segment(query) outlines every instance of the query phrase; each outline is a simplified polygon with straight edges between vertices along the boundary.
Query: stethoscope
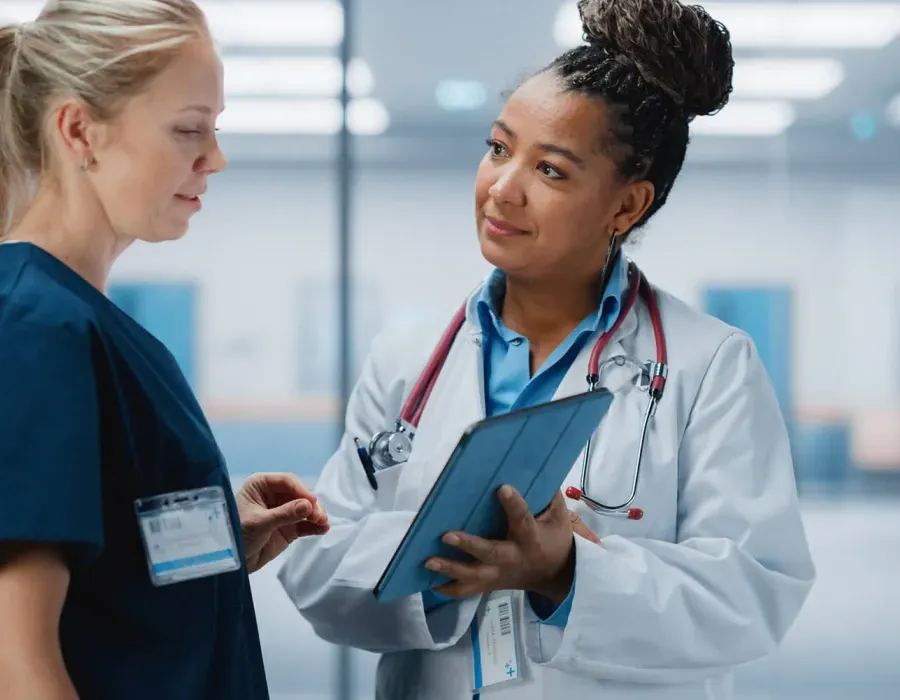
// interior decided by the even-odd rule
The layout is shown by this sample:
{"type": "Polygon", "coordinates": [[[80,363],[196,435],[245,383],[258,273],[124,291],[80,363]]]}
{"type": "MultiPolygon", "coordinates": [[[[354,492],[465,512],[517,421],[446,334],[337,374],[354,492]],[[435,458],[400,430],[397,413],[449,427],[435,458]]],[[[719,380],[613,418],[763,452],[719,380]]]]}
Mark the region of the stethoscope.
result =
{"type": "MultiPolygon", "coordinates": [[[[611,365],[621,367],[629,364],[640,372],[639,388],[648,392],[648,403],[643,418],[630,494],[622,504],[608,505],[588,495],[588,469],[593,438],[586,443],[581,469],[580,487],[568,487],[566,497],[586,504],[597,513],[639,520],[643,517],[643,510],[630,506],[636,498],[646,437],[650,421],[663,394],[668,372],[666,343],[656,297],[646,278],[632,261],[628,265],[629,288],[628,295],[614,325],[597,340],[590,356],[586,380],[590,392],[598,389],[603,371],[611,365]],[[656,359],[642,364],[623,355],[610,358],[600,365],[599,358],[640,295],[647,306],[655,339],[656,359]]],[[[367,448],[362,446],[359,440],[355,440],[357,451],[372,487],[378,489],[375,472],[404,464],[409,458],[416,429],[455,339],[464,324],[467,304],[463,304],[456,313],[439,341],[403,407],[393,430],[377,432],[371,439],[367,448]]]]}

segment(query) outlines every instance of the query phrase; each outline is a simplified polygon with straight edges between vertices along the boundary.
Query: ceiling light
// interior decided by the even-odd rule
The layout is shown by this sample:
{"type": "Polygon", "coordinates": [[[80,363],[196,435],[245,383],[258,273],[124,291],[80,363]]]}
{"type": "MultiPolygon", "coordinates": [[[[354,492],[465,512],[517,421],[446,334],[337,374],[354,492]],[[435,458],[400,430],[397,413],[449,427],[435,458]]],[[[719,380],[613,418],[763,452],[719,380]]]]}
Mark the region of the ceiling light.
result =
{"type": "MultiPolygon", "coordinates": [[[[335,97],[339,95],[342,87],[342,68],[340,60],[334,57],[229,57],[224,60],[224,75],[226,96],[288,96],[335,97]]],[[[361,59],[354,59],[348,68],[348,87],[352,96],[361,97],[371,93],[374,86],[374,79],[368,63],[361,59]]]]}
{"type": "Polygon", "coordinates": [[[33,21],[37,18],[46,3],[31,1],[22,2],[16,1],[0,3],[0,23],[21,23],[33,21]]]}
{"type": "Polygon", "coordinates": [[[341,4],[335,0],[302,0],[287,2],[256,0],[252,2],[227,2],[207,0],[199,3],[206,14],[212,32],[217,42],[228,45],[275,46],[315,46],[334,47],[341,43],[343,36],[343,17],[341,4]]]}
{"type": "Polygon", "coordinates": [[[900,128],[900,94],[896,95],[888,105],[886,113],[887,119],[891,125],[900,128]]]}
{"type": "MultiPolygon", "coordinates": [[[[217,126],[225,133],[262,134],[307,134],[332,135],[341,129],[342,113],[340,102],[334,99],[289,99],[285,98],[241,99],[228,100],[225,111],[220,115],[217,126]]],[[[386,131],[390,122],[388,111],[380,101],[372,99],[361,99],[350,102],[348,117],[350,131],[358,135],[376,135],[386,131]]]]}
{"type": "Polygon", "coordinates": [[[703,5],[711,15],[729,28],[734,46],[763,48],[768,47],[813,48],[874,48],[886,46],[900,33],[900,4],[864,2],[795,2],[766,3],[754,2],[708,2],[703,5]]]}
{"type": "Polygon", "coordinates": [[[462,111],[478,109],[487,102],[487,90],[483,83],[474,81],[446,80],[436,85],[435,98],[440,107],[448,111],[462,111]]]}
{"type": "MultiPolygon", "coordinates": [[[[711,2],[702,3],[709,14],[728,28],[734,47],[774,48],[779,47],[800,48],[876,48],[886,46],[900,34],[900,3],[849,2],[711,2]]],[[[582,42],[582,28],[576,4],[568,2],[559,9],[554,28],[554,37],[558,44],[567,48],[575,46],[582,42]]]]}
{"type": "MultiPolygon", "coordinates": [[[[204,11],[214,37],[219,44],[235,46],[287,46],[332,47],[339,45],[343,37],[343,15],[341,3],[336,0],[299,0],[285,1],[259,0],[245,1],[200,0],[199,4],[204,11]]],[[[0,21],[26,22],[34,20],[44,6],[44,2],[5,0],[0,4],[0,21]]]]}
{"type": "Polygon", "coordinates": [[[735,62],[733,83],[733,96],[740,99],[819,99],[831,93],[844,79],[844,69],[842,63],[833,59],[811,58],[812,59],[799,58],[795,59],[740,59],[735,62]]]}
{"type": "Polygon", "coordinates": [[[736,101],[728,104],[722,111],[715,115],[699,117],[691,122],[691,134],[727,136],[772,136],[780,134],[787,130],[796,119],[795,109],[788,102],[744,102],[736,101]]]}
{"type": "Polygon", "coordinates": [[[554,25],[553,35],[557,44],[565,48],[573,47],[583,42],[583,31],[577,4],[573,3],[566,3],[559,8],[554,25]]]}

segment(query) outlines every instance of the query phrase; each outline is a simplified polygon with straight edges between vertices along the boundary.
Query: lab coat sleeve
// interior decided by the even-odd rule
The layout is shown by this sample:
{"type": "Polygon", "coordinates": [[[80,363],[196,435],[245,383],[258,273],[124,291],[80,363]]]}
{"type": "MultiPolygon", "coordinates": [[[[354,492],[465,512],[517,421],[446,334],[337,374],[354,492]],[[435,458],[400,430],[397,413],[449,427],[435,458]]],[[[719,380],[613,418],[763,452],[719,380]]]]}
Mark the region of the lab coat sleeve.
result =
{"type": "MultiPolygon", "coordinates": [[[[378,653],[418,649],[437,650],[454,645],[467,631],[477,607],[477,600],[451,601],[426,612],[421,593],[386,605],[375,600],[373,589],[413,520],[415,512],[392,510],[393,489],[386,486],[393,470],[377,475],[382,487],[376,492],[371,488],[360,465],[353,440],[356,436],[366,443],[370,436],[390,425],[398,413],[404,389],[392,364],[400,353],[392,352],[383,337],[377,339],[348,403],[346,430],[339,448],[326,465],[314,491],[329,515],[330,530],[325,536],[302,538],[293,544],[277,577],[302,616],[310,623],[318,636],[326,641],[378,653]]],[[[418,468],[411,464],[397,469],[418,468]]]]}
{"type": "Polygon", "coordinates": [[[792,625],[810,591],[815,575],[800,515],[787,432],[773,390],[751,340],[740,332],[723,341],[709,366],[690,413],[679,452],[679,499],[676,543],[607,535],[598,546],[576,535],[576,585],[571,614],[565,630],[540,624],[531,612],[526,622],[526,652],[535,663],[602,680],[638,683],[693,682],[728,672],[736,665],[755,660],[774,650],[792,625]]]}

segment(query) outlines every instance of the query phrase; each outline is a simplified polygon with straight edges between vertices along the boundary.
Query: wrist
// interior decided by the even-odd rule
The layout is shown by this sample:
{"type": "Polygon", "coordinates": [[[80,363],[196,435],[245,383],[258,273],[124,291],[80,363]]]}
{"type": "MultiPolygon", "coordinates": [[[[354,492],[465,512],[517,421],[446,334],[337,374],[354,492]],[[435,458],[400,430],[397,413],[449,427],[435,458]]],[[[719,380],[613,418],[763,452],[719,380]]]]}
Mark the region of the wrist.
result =
{"type": "Polygon", "coordinates": [[[258,570],[259,566],[259,555],[254,555],[249,557],[245,557],[245,565],[247,569],[248,574],[253,574],[258,570]]]}
{"type": "Polygon", "coordinates": [[[569,595],[575,577],[575,549],[574,540],[570,540],[570,545],[562,565],[556,569],[552,575],[534,587],[532,592],[549,600],[557,607],[563,603],[569,595]]]}

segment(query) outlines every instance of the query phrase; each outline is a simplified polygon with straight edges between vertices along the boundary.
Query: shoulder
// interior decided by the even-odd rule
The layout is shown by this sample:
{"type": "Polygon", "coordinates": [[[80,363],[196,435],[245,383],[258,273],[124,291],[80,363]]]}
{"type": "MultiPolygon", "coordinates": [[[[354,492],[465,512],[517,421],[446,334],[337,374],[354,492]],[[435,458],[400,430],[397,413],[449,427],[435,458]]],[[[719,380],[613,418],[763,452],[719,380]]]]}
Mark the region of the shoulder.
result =
{"type": "MultiPolygon", "coordinates": [[[[403,377],[411,375],[418,376],[441,339],[450,326],[454,316],[460,309],[464,299],[454,305],[443,305],[431,315],[425,318],[395,322],[385,327],[373,340],[371,348],[371,359],[381,375],[385,377],[403,377]]],[[[462,332],[467,332],[464,325],[462,332]]]]}
{"type": "Polygon", "coordinates": [[[18,252],[15,256],[4,256],[0,261],[0,336],[9,342],[20,336],[36,339],[44,337],[66,342],[87,341],[92,327],[96,325],[96,315],[92,306],[75,291],[49,272],[26,252],[18,252]]]}
{"type": "Polygon", "coordinates": [[[746,332],[692,306],[667,292],[655,288],[668,350],[669,378],[681,384],[686,393],[685,399],[693,400],[703,385],[713,382],[730,383],[747,388],[752,384],[769,381],[753,340],[746,332]]]}
{"type": "MultiPolygon", "coordinates": [[[[430,317],[398,320],[383,328],[373,340],[358,385],[358,391],[367,394],[380,403],[386,412],[392,415],[398,411],[420,376],[465,299],[464,297],[458,304],[442,305],[430,317]]],[[[470,332],[473,328],[468,320],[459,334],[470,332]]]]}
{"type": "Polygon", "coordinates": [[[654,287],[667,339],[672,349],[678,349],[684,346],[691,348],[693,356],[702,350],[712,353],[726,340],[733,338],[750,341],[749,336],[743,331],[695,307],[667,292],[654,287]]]}

